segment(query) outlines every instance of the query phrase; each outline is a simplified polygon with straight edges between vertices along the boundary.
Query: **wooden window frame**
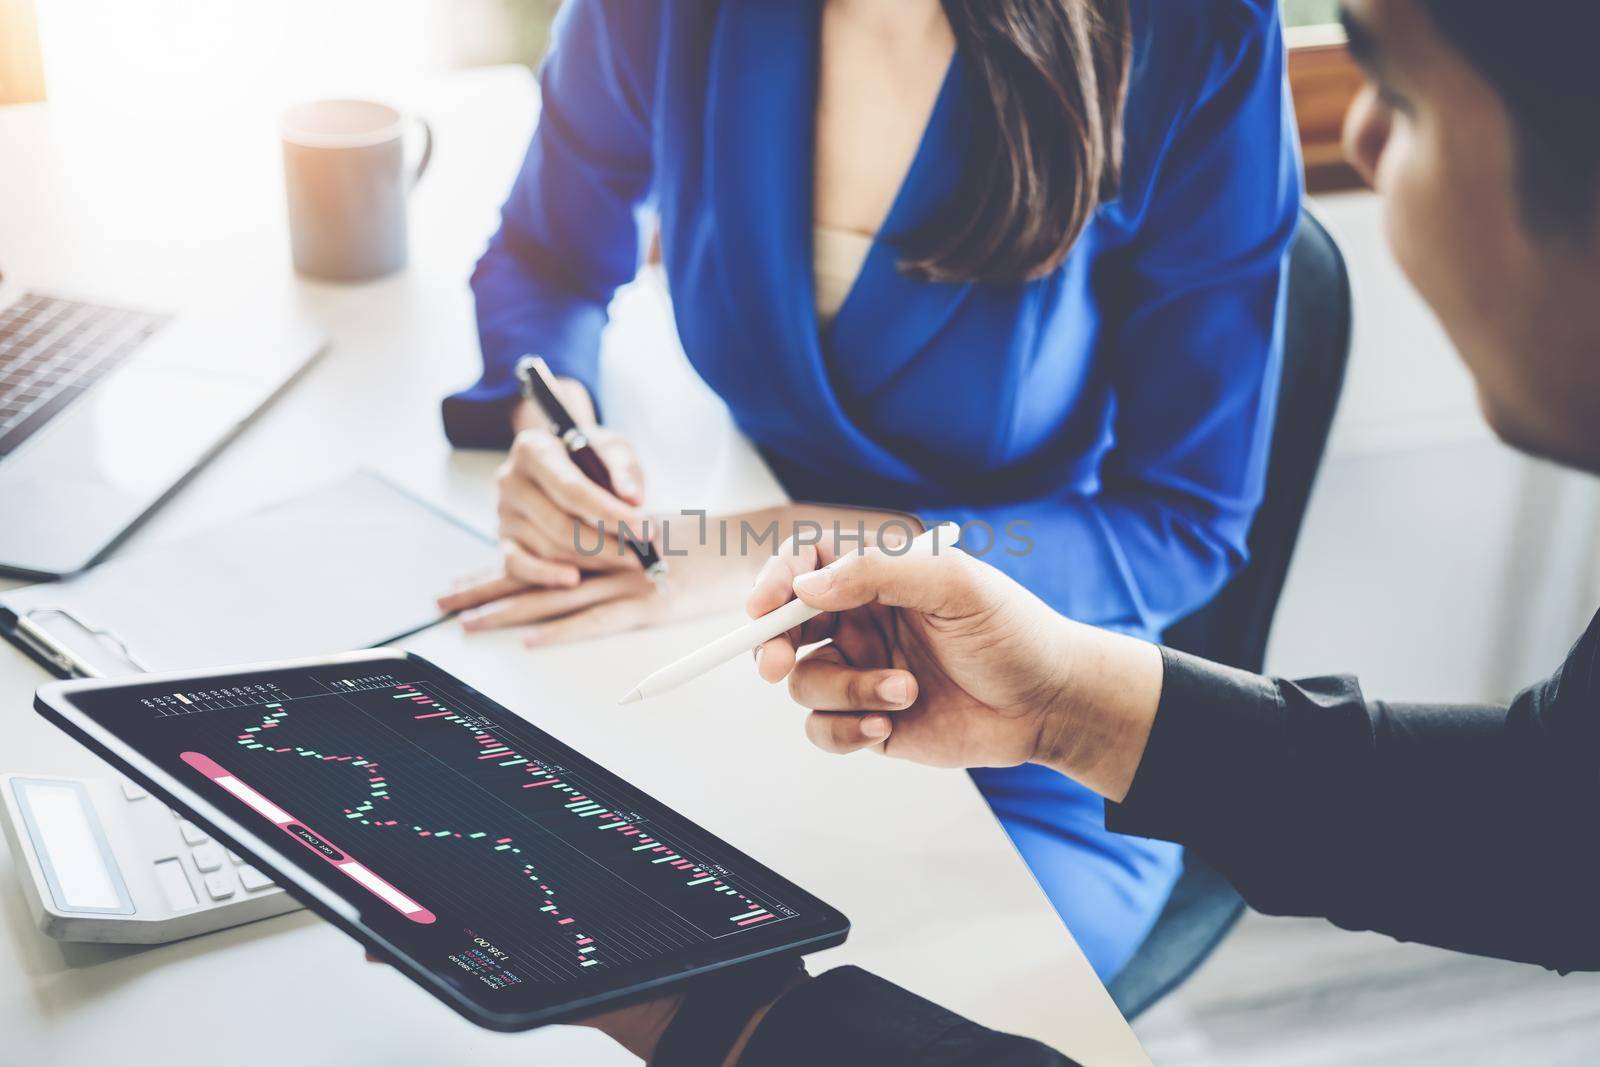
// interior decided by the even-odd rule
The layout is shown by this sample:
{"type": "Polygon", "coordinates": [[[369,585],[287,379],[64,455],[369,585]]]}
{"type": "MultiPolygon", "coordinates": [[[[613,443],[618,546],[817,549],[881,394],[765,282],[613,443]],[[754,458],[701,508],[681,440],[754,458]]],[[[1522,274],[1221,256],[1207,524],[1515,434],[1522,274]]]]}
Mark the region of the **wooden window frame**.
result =
{"type": "Polygon", "coordinates": [[[1343,29],[1336,25],[1293,27],[1287,30],[1289,83],[1297,114],[1308,189],[1312,194],[1362,188],[1366,185],[1346,160],[1342,145],[1342,130],[1346,114],[1365,81],[1360,68],[1351,55],[1343,29]]]}

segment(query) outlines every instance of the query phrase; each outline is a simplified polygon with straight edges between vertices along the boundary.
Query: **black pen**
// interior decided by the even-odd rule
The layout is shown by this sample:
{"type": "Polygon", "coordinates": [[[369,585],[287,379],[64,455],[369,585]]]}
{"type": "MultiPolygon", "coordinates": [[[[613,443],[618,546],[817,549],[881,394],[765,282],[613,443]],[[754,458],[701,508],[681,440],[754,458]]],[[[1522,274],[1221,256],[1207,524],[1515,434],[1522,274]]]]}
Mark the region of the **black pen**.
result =
{"type": "MultiPolygon", "coordinates": [[[[555,390],[555,380],[544,360],[538,356],[526,355],[517,362],[516,371],[523,396],[544,414],[552,430],[562,441],[575,465],[593,482],[615,496],[615,490],[606,465],[560,400],[555,390]]],[[[636,557],[659,592],[663,589],[668,566],[649,541],[640,541],[625,529],[619,527],[619,536],[636,557]]]]}

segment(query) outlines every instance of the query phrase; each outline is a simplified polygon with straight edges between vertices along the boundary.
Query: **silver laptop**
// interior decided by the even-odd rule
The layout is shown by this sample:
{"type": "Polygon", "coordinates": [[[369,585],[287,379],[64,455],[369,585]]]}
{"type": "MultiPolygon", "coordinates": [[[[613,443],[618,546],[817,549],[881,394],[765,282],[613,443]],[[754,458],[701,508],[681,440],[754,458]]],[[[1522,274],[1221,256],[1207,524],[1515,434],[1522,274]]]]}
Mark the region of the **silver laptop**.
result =
{"type": "Polygon", "coordinates": [[[0,571],[37,577],[68,575],[93,563],[218,450],[321,351],[322,342],[315,330],[277,310],[200,308],[161,312],[29,287],[23,279],[0,275],[0,571]]]}

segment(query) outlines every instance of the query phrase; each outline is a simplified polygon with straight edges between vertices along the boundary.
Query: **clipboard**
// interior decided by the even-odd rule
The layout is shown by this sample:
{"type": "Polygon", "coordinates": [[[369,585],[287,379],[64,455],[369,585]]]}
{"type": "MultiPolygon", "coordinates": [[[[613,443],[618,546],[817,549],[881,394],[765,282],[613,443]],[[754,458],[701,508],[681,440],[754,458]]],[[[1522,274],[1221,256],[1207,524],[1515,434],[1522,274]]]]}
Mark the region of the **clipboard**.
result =
{"type": "Polygon", "coordinates": [[[91,641],[114,653],[135,673],[149,673],[152,669],[112,632],[84,621],[67,609],[53,606],[43,606],[26,609],[20,614],[8,607],[0,606],[0,633],[41,665],[60,678],[105,677],[94,665],[93,659],[76,650],[73,643],[51,633],[45,620],[55,619],[79,631],[91,641]]]}
{"type": "Polygon", "coordinates": [[[290,659],[388,644],[442,621],[434,599],[464,575],[497,568],[500,560],[494,540],[371,471],[360,471],[333,483],[185,539],[117,557],[74,577],[0,593],[0,634],[57,677],[111,677],[166,670],[193,669],[269,659],[290,659]]]}

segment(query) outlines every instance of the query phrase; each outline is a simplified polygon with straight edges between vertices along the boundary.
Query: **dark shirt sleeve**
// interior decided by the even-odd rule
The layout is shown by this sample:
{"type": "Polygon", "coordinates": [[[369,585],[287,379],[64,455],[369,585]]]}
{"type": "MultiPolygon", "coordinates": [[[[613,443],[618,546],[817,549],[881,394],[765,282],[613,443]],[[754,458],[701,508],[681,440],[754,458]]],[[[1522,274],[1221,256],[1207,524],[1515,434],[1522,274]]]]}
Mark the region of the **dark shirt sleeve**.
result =
{"type": "Polygon", "coordinates": [[[897,1067],[1077,1067],[1075,1062],[1032,1040],[989,1030],[878,977],[854,967],[839,967],[799,986],[778,1001],[759,1025],[739,1062],[739,1067],[863,1067],[893,1064],[897,1067]]]}
{"type": "Polygon", "coordinates": [[[1351,677],[1292,682],[1244,674],[1165,649],[1163,695],[1144,757],[1124,803],[1107,805],[1108,829],[1180,842],[1228,877],[1252,907],[1269,914],[1324,916],[1343,927],[1569,971],[1600,969],[1600,711],[1595,688],[1600,616],[1556,674],[1521,693],[1509,707],[1407,705],[1368,701],[1351,677]]]}

